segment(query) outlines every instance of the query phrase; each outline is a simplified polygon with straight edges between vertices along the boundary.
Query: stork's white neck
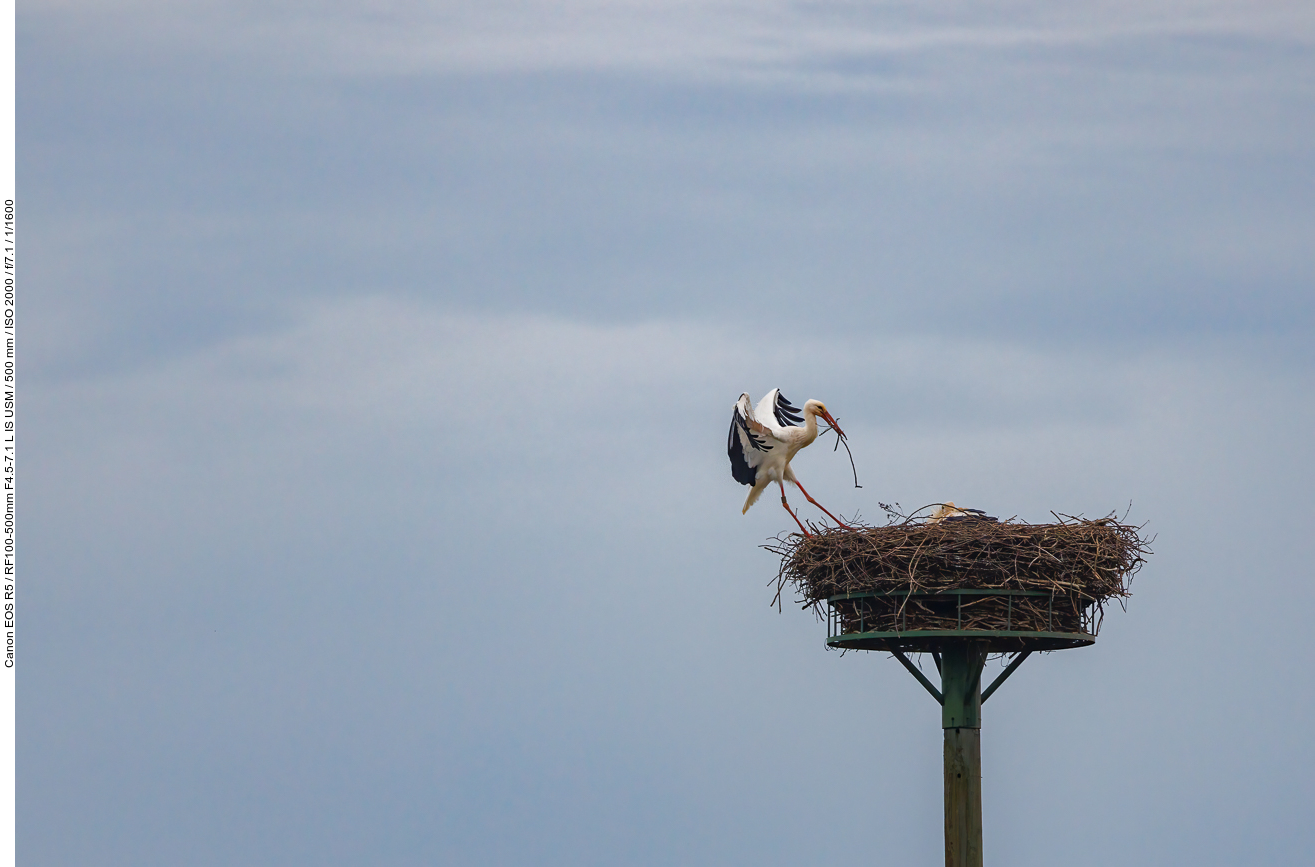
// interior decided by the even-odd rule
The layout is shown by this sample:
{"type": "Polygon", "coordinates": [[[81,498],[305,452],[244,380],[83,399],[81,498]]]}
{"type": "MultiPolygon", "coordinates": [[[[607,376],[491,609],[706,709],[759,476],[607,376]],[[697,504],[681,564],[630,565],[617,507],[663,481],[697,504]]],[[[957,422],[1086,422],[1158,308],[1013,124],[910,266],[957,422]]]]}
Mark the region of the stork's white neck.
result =
{"type": "Polygon", "coordinates": [[[818,437],[817,411],[819,403],[814,400],[808,400],[803,407],[804,424],[803,428],[804,434],[801,440],[801,447],[811,444],[818,437]]]}

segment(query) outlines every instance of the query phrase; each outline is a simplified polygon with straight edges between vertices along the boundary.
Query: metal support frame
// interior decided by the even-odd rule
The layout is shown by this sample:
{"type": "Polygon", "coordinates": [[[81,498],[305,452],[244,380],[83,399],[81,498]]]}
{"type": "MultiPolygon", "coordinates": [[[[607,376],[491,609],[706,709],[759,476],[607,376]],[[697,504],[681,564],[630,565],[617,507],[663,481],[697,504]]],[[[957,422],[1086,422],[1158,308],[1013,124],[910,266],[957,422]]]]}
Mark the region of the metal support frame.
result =
{"type": "MultiPolygon", "coordinates": [[[[828,596],[828,647],[890,652],[941,706],[944,743],[945,854],[947,867],[982,867],[981,743],[981,707],[1033,652],[1088,646],[1096,639],[1089,608],[1082,609],[1079,628],[1093,631],[1055,632],[1055,594],[1047,591],[966,588],[936,591],[868,591],[828,596]],[[984,596],[1005,597],[1005,630],[964,629],[964,605],[984,596]],[[939,606],[947,622],[952,611],[954,629],[908,629],[906,601],[917,598],[939,606]],[[1046,606],[1046,631],[1019,628],[1013,619],[1017,602],[1025,599],[1046,606]],[[1013,653],[1009,665],[983,690],[981,680],[988,653],[1013,653]],[[908,656],[913,653],[929,653],[940,677],[940,689],[908,656]],[[890,616],[890,602],[901,603],[895,619],[890,616]]],[[[1074,629],[1072,622],[1062,622],[1061,628],[1074,629]]]]}
{"type": "Polygon", "coordinates": [[[984,703],[1024,661],[1033,651],[1027,650],[1018,653],[1002,673],[982,692],[981,701],[984,703]]]}
{"type": "Polygon", "coordinates": [[[898,650],[895,650],[891,652],[931,695],[939,703],[943,705],[944,701],[941,691],[937,689],[925,675],[909,660],[905,654],[898,650]]]}
{"type": "Polygon", "coordinates": [[[981,749],[980,744],[981,706],[1023,662],[1033,652],[1029,649],[1018,653],[1002,673],[983,692],[981,678],[987,655],[987,644],[981,640],[963,639],[944,642],[940,651],[930,651],[942,680],[939,690],[900,649],[891,652],[942,707],[942,727],[944,732],[945,867],[982,867],[981,749]]]}

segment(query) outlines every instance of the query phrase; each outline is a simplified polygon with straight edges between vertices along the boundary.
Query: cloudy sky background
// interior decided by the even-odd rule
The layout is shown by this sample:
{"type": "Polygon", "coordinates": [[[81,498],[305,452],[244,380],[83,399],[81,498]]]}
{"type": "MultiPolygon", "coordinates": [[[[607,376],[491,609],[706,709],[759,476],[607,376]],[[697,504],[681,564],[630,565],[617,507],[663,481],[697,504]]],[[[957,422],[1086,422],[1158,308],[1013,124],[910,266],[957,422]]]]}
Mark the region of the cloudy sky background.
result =
{"type": "Polygon", "coordinates": [[[1112,612],[1096,647],[1032,659],[985,708],[984,781],[987,862],[1033,865],[1308,863],[1315,859],[1310,742],[1313,584],[1308,556],[1315,351],[1315,14],[1307,3],[499,3],[71,2],[23,3],[18,18],[18,164],[22,274],[22,652],[19,685],[19,856],[24,865],[731,864],[937,863],[941,846],[939,712],[889,657],[826,652],[823,625],[798,609],[770,610],[774,558],[757,546],[790,524],[769,496],[745,518],[722,451],[730,406],[740,391],[825,399],[851,435],[862,491],[842,455],[811,448],[796,469],[829,509],[880,519],[879,500],[913,507],[947,498],[1029,520],[1126,510],[1158,537],[1127,613],[1112,612]]]}

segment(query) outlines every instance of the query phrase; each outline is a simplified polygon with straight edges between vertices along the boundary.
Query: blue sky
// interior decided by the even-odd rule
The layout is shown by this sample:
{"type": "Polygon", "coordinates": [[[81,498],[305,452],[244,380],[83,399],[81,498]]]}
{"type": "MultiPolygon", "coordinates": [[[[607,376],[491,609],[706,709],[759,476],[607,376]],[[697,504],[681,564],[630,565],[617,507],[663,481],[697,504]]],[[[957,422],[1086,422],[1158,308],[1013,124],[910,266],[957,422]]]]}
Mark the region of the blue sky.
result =
{"type": "Polygon", "coordinates": [[[1315,856],[1307,739],[1310,581],[1304,541],[1310,507],[1315,237],[1315,17],[1303,3],[903,4],[779,3],[47,3],[25,4],[18,15],[18,175],[23,235],[23,644],[19,714],[19,849],[24,864],[686,864],[935,861],[941,845],[939,716],[916,682],[882,654],[830,654],[811,614],[768,608],[776,564],[759,546],[789,523],[767,500],[745,516],[722,450],[730,406],[741,391],[824,399],[849,432],[863,489],[854,490],[844,456],[811,448],[795,464],[827,508],[879,518],[878,501],[914,506],[948,499],[1027,519],[1126,510],[1158,538],[1127,612],[1112,612],[1096,647],[1032,659],[986,707],[983,737],[987,861],[1020,864],[1304,863],[1315,856]]]}

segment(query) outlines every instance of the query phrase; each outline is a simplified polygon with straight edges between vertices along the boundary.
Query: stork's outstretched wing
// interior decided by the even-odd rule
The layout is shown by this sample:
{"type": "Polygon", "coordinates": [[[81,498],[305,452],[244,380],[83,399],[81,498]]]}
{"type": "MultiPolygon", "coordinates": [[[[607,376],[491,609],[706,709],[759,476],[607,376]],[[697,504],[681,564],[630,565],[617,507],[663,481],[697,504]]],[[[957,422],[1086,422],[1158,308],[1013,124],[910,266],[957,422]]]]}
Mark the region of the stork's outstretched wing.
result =
{"type": "Polygon", "coordinates": [[[742,394],[735,405],[728,437],[728,454],[734,479],[742,484],[754,486],[757,476],[757,470],[765,456],[773,447],[773,433],[756,419],[748,394],[742,394]]]}
{"type": "Polygon", "coordinates": [[[754,416],[770,428],[774,421],[776,426],[780,428],[795,427],[801,426],[803,422],[802,410],[794,406],[783,396],[778,388],[768,392],[758,404],[754,411],[754,416]]]}

